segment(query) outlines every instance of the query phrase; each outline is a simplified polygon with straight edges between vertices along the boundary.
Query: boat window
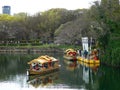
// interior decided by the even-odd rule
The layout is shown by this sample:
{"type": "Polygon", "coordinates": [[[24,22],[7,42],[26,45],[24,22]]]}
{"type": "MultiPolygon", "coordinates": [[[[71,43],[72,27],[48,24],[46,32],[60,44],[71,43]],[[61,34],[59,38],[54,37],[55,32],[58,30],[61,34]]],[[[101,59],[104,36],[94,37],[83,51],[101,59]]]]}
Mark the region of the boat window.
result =
{"type": "Polygon", "coordinates": [[[45,63],[44,66],[46,68],[48,68],[48,63],[45,63]]]}
{"type": "Polygon", "coordinates": [[[42,67],[42,64],[40,63],[38,63],[39,67],[42,67]]]}
{"type": "Polygon", "coordinates": [[[51,64],[53,68],[55,63],[55,62],[52,62],[51,64]]]}
{"type": "Polygon", "coordinates": [[[37,64],[35,63],[30,64],[33,66],[34,66],[37,64]]]}

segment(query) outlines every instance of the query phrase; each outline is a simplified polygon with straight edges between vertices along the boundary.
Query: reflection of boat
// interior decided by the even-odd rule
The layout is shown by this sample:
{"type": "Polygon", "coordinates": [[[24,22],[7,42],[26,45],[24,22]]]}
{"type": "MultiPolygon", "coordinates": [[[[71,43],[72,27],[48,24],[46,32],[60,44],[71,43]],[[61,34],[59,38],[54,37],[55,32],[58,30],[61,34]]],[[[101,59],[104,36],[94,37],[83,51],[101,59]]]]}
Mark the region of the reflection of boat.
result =
{"type": "Polygon", "coordinates": [[[67,64],[66,67],[66,69],[72,71],[76,69],[77,67],[77,61],[71,60],[64,60],[65,64],[67,64]]]}
{"type": "Polygon", "coordinates": [[[99,64],[100,62],[100,60],[95,60],[89,59],[91,60],[83,58],[79,56],[77,58],[78,61],[81,61],[85,63],[92,64],[99,64]]]}
{"type": "Polygon", "coordinates": [[[27,81],[28,84],[30,84],[35,87],[35,88],[40,87],[48,86],[54,84],[57,79],[58,81],[58,78],[59,72],[57,71],[49,74],[48,74],[40,76],[41,75],[35,75],[29,76],[29,79],[27,81]]]}
{"type": "Polygon", "coordinates": [[[60,66],[58,60],[56,58],[45,55],[46,56],[41,56],[36,59],[33,60],[27,63],[30,65],[30,69],[27,70],[28,75],[42,74],[44,74],[58,70],[60,66]]]}
{"type": "Polygon", "coordinates": [[[63,57],[68,60],[77,60],[76,57],[77,56],[70,56],[64,55],[63,57]]]}
{"type": "Polygon", "coordinates": [[[66,50],[65,50],[64,54],[64,58],[68,60],[76,60],[77,54],[77,52],[73,49],[68,49],[66,50]]]}
{"type": "MultiPolygon", "coordinates": [[[[93,81],[93,75],[97,75],[99,68],[100,64],[99,63],[97,64],[90,64],[79,61],[77,62],[82,66],[83,70],[83,81],[84,79],[85,83],[87,83],[87,84],[91,82],[92,80],[93,81]]],[[[92,82],[92,83],[93,83],[93,82],[92,82]]]]}

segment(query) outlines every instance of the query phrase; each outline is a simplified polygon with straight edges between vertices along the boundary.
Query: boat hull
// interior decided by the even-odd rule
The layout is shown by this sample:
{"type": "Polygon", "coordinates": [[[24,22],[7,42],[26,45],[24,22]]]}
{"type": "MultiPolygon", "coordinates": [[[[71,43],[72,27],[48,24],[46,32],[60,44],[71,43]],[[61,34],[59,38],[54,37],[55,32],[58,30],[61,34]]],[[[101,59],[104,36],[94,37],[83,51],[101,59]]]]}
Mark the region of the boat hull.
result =
{"type": "Polygon", "coordinates": [[[36,71],[28,69],[27,71],[27,75],[41,75],[46,74],[59,70],[59,67],[54,67],[56,68],[52,68],[40,71],[36,71]]]}
{"type": "Polygon", "coordinates": [[[100,63],[95,63],[97,64],[91,63],[85,63],[81,61],[78,61],[79,64],[83,66],[90,67],[90,68],[99,67],[100,65],[100,63]]]}
{"type": "Polygon", "coordinates": [[[81,57],[77,57],[77,60],[81,61],[85,63],[94,64],[99,64],[100,62],[100,60],[91,60],[85,59],[81,57]]]}

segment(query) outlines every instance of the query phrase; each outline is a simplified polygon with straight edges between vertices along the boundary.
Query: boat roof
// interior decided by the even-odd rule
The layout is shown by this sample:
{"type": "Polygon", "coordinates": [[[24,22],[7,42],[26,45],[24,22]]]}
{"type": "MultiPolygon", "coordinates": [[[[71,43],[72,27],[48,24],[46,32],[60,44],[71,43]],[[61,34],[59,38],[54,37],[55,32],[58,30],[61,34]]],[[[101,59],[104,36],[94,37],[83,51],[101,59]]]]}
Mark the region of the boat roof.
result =
{"type": "Polygon", "coordinates": [[[51,61],[57,61],[59,60],[53,57],[49,57],[53,60],[51,61]]]}
{"type": "Polygon", "coordinates": [[[44,63],[48,63],[49,61],[42,59],[35,59],[27,63],[30,64],[35,63],[39,63],[43,64],[44,63]]]}
{"type": "Polygon", "coordinates": [[[76,52],[74,49],[70,48],[66,50],[64,51],[66,52],[76,52]]]}
{"type": "Polygon", "coordinates": [[[46,56],[41,56],[36,59],[32,60],[33,61],[28,62],[28,64],[37,63],[41,63],[41,64],[45,63],[58,61],[56,58],[45,55],[46,56]]]}
{"type": "Polygon", "coordinates": [[[44,59],[48,61],[58,61],[56,58],[48,56],[49,55],[44,55],[46,56],[41,56],[37,58],[40,59],[44,59]]]}
{"type": "Polygon", "coordinates": [[[41,56],[37,58],[40,59],[44,59],[48,61],[51,61],[51,57],[50,59],[49,56],[45,55],[46,56],[41,56]]]}

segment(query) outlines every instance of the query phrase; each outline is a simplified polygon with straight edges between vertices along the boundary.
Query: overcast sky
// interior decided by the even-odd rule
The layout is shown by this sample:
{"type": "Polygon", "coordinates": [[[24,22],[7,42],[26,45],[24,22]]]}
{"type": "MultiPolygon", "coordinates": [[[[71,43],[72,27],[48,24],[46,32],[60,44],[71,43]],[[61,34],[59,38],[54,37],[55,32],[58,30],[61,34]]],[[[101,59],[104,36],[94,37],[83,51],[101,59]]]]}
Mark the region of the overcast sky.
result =
{"type": "Polygon", "coordinates": [[[0,0],[0,13],[2,13],[2,6],[7,5],[11,6],[11,14],[22,12],[25,12],[29,14],[35,14],[35,13],[44,11],[48,10],[52,8],[65,8],[69,10],[72,10],[84,8],[88,8],[93,4],[92,2],[97,0],[0,0]]]}

